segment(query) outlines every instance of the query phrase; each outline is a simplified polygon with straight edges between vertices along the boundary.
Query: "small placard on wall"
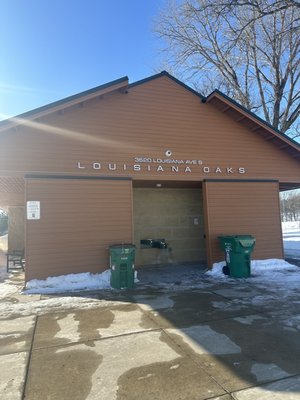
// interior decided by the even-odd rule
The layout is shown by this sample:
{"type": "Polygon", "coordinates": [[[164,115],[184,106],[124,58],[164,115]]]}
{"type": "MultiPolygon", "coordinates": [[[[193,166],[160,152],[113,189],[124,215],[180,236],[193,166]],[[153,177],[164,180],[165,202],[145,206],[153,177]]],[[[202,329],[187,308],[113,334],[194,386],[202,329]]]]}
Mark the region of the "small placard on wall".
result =
{"type": "Polygon", "coordinates": [[[27,201],[27,219],[30,220],[39,220],[40,218],[40,201],[27,201]]]}

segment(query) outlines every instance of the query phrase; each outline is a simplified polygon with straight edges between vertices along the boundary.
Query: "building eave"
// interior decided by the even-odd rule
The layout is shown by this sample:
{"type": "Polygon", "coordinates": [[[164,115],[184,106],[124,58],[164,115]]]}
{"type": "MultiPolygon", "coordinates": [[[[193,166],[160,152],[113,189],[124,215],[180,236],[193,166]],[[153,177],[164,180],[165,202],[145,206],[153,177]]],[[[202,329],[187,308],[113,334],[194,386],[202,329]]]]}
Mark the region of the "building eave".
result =
{"type": "Polygon", "coordinates": [[[125,76],[121,78],[96,87],[79,93],[40,107],[18,115],[2,121],[0,121],[0,131],[6,129],[11,128],[15,126],[22,125],[22,121],[29,121],[38,119],[52,113],[61,111],[77,104],[81,104],[98,96],[102,96],[113,91],[119,90],[120,91],[125,90],[128,86],[128,78],[129,77],[125,76]]]}
{"type": "Polygon", "coordinates": [[[272,126],[258,116],[241,105],[218,90],[214,90],[205,100],[204,103],[209,103],[216,107],[220,111],[228,115],[236,121],[241,124],[248,127],[253,133],[260,134],[267,141],[273,142],[275,144],[281,149],[289,153],[292,157],[300,159],[300,145],[294,140],[288,136],[272,127],[272,126]]]}

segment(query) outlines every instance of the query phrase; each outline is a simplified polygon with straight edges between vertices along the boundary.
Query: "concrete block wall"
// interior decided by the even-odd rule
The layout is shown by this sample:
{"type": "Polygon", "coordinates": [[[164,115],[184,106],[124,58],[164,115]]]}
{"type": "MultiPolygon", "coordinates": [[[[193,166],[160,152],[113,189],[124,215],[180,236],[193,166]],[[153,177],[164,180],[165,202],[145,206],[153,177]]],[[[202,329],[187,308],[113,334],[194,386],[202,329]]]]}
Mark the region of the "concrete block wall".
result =
{"type": "Polygon", "coordinates": [[[206,261],[204,237],[203,208],[202,193],[201,189],[175,189],[153,188],[134,188],[133,193],[134,238],[136,249],[136,265],[143,265],[167,263],[173,263],[206,261]],[[168,245],[168,249],[142,249],[140,243],[140,239],[165,239],[168,245]]]}

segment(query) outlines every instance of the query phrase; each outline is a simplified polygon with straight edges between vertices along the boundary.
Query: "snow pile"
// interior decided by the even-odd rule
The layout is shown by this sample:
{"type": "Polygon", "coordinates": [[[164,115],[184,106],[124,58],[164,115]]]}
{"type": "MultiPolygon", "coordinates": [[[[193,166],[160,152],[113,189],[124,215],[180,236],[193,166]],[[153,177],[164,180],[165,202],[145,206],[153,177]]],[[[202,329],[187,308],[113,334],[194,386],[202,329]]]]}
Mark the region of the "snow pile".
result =
{"type": "Polygon", "coordinates": [[[82,273],[65,275],[54,277],[49,277],[44,280],[39,280],[35,279],[27,282],[26,286],[25,293],[31,294],[38,293],[61,293],[65,292],[92,290],[107,289],[111,288],[110,283],[110,276],[111,274],[110,270],[107,270],[102,273],[93,274],[89,273],[82,273]]]}
{"type": "Polygon", "coordinates": [[[282,231],[284,232],[292,230],[299,230],[300,228],[300,221],[290,221],[286,222],[282,222],[282,231]]]}
{"type": "Polygon", "coordinates": [[[0,237],[0,251],[6,252],[7,250],[8,234],[1,236],[0,237]]]}
{"type": "MultiPolygon", "coordinates": [[[[18,292],[19,291],[19,287],[14,284],[13,283],[10,279],[11,275],[10,274],[6,272],[6,266],[1,266],[0,269],[0,299],[2,299],[18,292]]],[[[1,257],[1,252],[0,255],[1,257]]]]}
{"type": "MultiPolygon", "coordinates": [[[[110,282],[110,270],[107,270],[102,273],[95,274],[87,273],[72,274],[55,277],[50,277],[45,280],[30,280],[26,285],[25,294],[32,294],[37,293],[42,294],[59,293],[81,291],[111,289],[110,282]]],[[[286,291],[298,289],[300,285],[300,268],[283,260],[272,259],[266,260],[257,260],[251,261],[251,277],[247,279],[247,282],[277,290],[281,288],[286,291]]],[[[205,277],[211,278],[214,282],[218,281],[237,282],[237,279],[229,277],[223,274],[222,269],[226,262],[221,262],[213,265],[213,269],[206,272],[205,277]]],[[[183,281],[180,287],[174,286],[178,289],[187,289],[195,286],[195,279],[198,281],[202,288],[209,287],[211,282],[200,280],[198,275],[197,277],[192,273],[188,276],[183,276],[183,281]]],[[[157,274],[157,285],[162,286],[159,273],[157,274]]],[[[172,284],[168,283],[165,287],[172,288],[172,284]]],[[[139,281],[135,277],[135,282],[139,281]]]]}
{"type": "MultiPolygon", "coordinates": [[[[110,268],[101,273],[94,274],[90,273],[83,273],[64,275],[53,277],[49,277],[44,280],[39,280],[35,279],[27,282],[26,287],[24,291],[25,294],[48,294],[69,292],[80,291],[88,291],[106,289],[111,289],[110,281],[111,275],[110,268]]],[[[137,278],[137,275],[135,271],[135,282],[139,282],[137,278]]]]}
{"type": "Polygon", "coordinates": [[[222,270],[226,263],[225,261],[221,261],[223,262],[215,263],[213,264],[213,268],[210,270],[206,271],[206,273],[204,273],[210,277],[217,279],[225,279],[229,278],[225,275],[224,274],[222,270]]]}
{"type": "MultiPolygon", "coordinates": [[[[251,277],[246,279],[247,281],[266,286],[270,288],[276,288],[281,287],[286,290],[291,289],[295,289],[300,287],[300,268],[283,260],[277,259],[268,259],[266,260],[255,260],[251,261],[251,277]]],[[[222,269],[226,262],[221,262],[213,265],[212,270],[206,272],[206,275],[217,280],[224,280],[224,279],[236,281],[236,279],[227,276],[223,274],[222,269]]]]}
{"type": "Polygon", "coordinates": [[[19,286],[13,284],[9,279],[9,275],[7,273],[4,283],[1,277],[0,290],[0,299],[3,299],[12,295],[19,293],[19,286]]]}
{"type": "Polygon", "coordinates": [[[293,258],[300,259],[300,221],[295,221],[291,222],[284,222],[282,223],[283,231],[283,239],[285,256],[288,257],[293,258]]]}

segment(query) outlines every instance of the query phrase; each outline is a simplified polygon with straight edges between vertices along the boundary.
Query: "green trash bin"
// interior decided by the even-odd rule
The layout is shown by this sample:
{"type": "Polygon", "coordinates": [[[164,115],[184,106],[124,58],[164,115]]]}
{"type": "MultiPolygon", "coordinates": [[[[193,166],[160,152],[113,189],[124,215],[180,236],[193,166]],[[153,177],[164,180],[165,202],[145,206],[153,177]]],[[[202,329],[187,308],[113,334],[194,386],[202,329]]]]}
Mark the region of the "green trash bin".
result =
{"type": "Polygon", "coordinates": [[[119,245],[113,245],[109,247],[110,253],[110,259],[111,281],[111,286],[116,289],[127,288],[133,288],[134,284],[134,272],[135,250],[135,245],[129,244],[121,244],[119,245]]]}
{"type": "Polygon", "coordinates": [[[223,269],[224,274],[229,275],[235,278],[245,278],[250,277],[251,273],[251,254],[254,248],[255,243],[256,239],[250,235],[236,235],[232,236],[220,236],[219,239],[221,247],[225,254],[226,265],[223,269]]]}

